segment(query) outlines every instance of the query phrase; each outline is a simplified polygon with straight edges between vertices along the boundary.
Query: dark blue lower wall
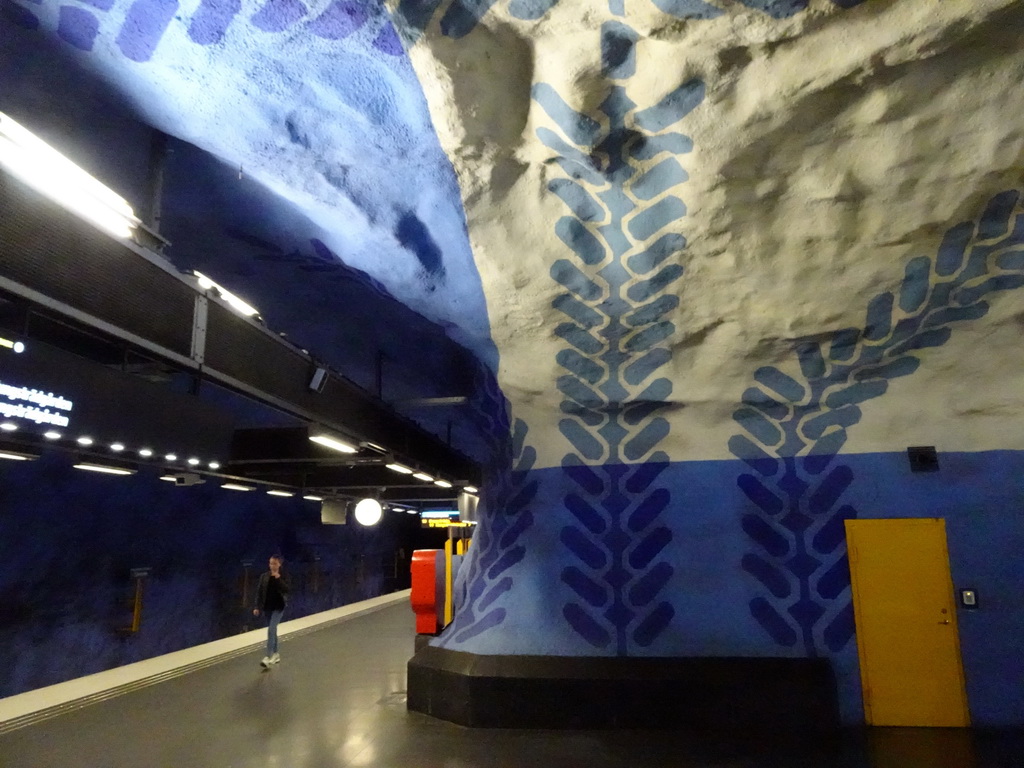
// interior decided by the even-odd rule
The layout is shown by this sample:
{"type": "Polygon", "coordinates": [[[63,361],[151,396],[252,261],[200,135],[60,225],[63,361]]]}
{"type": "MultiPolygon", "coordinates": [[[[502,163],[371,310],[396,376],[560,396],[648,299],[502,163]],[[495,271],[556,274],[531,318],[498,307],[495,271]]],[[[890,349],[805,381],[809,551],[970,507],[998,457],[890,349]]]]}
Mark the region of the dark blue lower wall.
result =
{"type": "Polygon", "coordinates": [[[488,510],[463,571],[461,611],[438,645],[483,654],[686,656],[825,656],[832,660],[839,684],[844,721],[862,722],[862,704],[843,521],[847,518],[943,517],[946,521],[953,586],[977,588],[982,607],[959,612],[960,635],[972,720],[983,727],[1024,724],[1024,659],[1017,649],[1024,634],[1024,539],[1024,452],[998,451],[976,453],[939,453],[940,472],[911,473],[906,453],[851,455],[779,461],[779,468],[755,482],[746,461],[720,461],[552,468],[521,473],[504,495],[504,507],[488,510]]]}
{"type": "Polygon", "coordinates": [[[391,514],[377,528],[321,525],[318,503],[269,496],[260,491],[234,493],[213,482],[182,488],[159,480],[156,472],[142,472],[131,478],[105,476],[74,469],[68,456],[54,452],[30,463],[0,462],[0,653],[0,698],[264,626],[251,615],[253,587],[270,554],[281,552],[294,592],[285,618],[295,618],[408,587],[408,557],[420,525],[417,517],[391,514]],[[151,568],[144,585],[141,629],[133,635],[120,632],[132,622],[133,568],[151,568]],[[242,605],[246,561],[250,561],[247,605],[242,605]]]}

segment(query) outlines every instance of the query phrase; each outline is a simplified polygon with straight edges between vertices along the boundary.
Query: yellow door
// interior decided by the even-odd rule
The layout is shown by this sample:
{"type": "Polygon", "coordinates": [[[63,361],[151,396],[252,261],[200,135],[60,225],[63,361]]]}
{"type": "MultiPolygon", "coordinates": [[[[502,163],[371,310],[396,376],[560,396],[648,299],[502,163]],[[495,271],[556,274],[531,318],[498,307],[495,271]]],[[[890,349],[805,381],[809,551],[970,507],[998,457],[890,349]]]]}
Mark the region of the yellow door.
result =
{"type": "Polygon", "coordinates": [[[946,540],[944,519],[846,520],[846,525],[866,723],[878,726],[930,726],[965,727],[969,722],[946,540]]]}

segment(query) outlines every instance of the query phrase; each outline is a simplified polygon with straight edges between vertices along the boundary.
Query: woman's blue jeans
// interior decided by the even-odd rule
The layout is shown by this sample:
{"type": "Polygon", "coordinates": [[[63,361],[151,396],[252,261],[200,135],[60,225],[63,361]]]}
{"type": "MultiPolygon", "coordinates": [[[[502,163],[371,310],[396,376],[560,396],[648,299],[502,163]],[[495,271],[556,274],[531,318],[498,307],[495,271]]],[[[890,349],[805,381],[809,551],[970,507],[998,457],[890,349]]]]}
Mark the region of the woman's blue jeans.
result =
{"type": "Polygon", "coordinates": [[[271,656],[278,652],[278,636],[277,632],[279,623],[283,614],[283,610],[276,610],[269,612],[268,634],[267,647],[267,656],[271,656]]]}

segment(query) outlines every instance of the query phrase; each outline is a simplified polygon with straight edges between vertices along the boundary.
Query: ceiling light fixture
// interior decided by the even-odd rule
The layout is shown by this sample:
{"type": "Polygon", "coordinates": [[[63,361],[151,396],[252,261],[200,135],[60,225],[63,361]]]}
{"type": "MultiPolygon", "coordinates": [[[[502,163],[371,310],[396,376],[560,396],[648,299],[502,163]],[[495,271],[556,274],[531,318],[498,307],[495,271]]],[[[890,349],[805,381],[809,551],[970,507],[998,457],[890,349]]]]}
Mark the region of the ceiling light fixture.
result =
{"type": "Polygon", "coordinates": [[[322,502],[324,500],[323,497],[314,495],[304,495],[302,498],[306,500],[318,502],[322,502]]]}
{"type": "Polygon", "coordinates": [[[51,440],[57,440],[62,437],[62,433],[51,430],[44,433],[44,438],[51,440]]]}
{"type": "Polygon", "coordinates": [[[410,468],[400,464],[396,463],[389,463],[391,464],[386,464],[386,468],[398,473],[403,474],[412,474],[413,470],[410,468]]]}
{"type": "Polygon", "coordinates": [[[243,491],[251,491],[256,489],[250,486],[246,486],[238,484],[232,483],[221,484],[221,488],[232,490],[243,491]]]}
{"type": "Polygon", "coordinates": [[[199,459],[195,457],[192,457],[187,460],[187,463],[191,466],[196,466],[200,464],[201,463],[200,459],[199,459]]]}
{"type": "Polygon", "coordinates": [[[6,451],[2,451],[0,454],[0,459],[16,461],[26,461],[38,458],[37,456],[29,454],[24,454],[6,451]]]}
{"type": "Polygon", "coordinates": [[[427,482],[431,482],[435,479],[432,476],[421,472],[417,472],[413,474],[413,477],[427,482]]]}
{"type": "Polygon", "coordinates": [[[357,503],[354,511],[355,517],[357,522],[364,526],[374,526],[382,519],[383,509],[381,504],[378,500],[370,498],[364,498],[357,503]]]}
{"type": "Polygon", "coordinates": [[[211,461],[208,465],[209,469],[215,470],[219,469],[221,465],[220,463],[215,461],[211,461]]]}
{"type": "Polygon", "coordinates": [[[115,467],[103,465],[84,463],[72,465],[74,468],[101,473],[117,475],[130,475],[135,474],[135,470],[128,469],[120,467],[115,467]]]}
{"type": "Polygon", "coordinates": [[[0,430],[11,432],[15,431],[19,428],[16,424],[9,422],[0,423],[0,430]]]}
{"type": "Polygon", "coordinates": [[[85,436],[77,438],[76,442],[80,445],[84,446],[88,446],[92,445],[94,441],[91,437],[85,436]]]}
{"type": "Polygon", "coordinates": [[[479,489],[473,486],[466,486],[462,489],[466,492],[472,494],[477,494],[479,489]]]}
{"type": "Polygon", "coordinates": [[[27,184],[77,215],[88,220],[118,238],[127,239],[140,223],[129,204],[125,200],[84,171],[63,155],[5,114],[0,113],[0,165],[27,184]]]}
{"type": "Polygon", "coordinates": [[[449,482],[442,479],[434,480],[434,484],[440,487],[445,488],[451,488],[453,484],[449,482]]]}
{"type": "Polygon", "coordinates": [[[138,451],[139,455],[145,458],[149,458],[153,455],[153,451],[148,448],[144,448],[138,451]]]}
{"type": "Polygon", "coordinates": [[[159,479],[163,481],[169,481],[167,482],[177,483],[177,478],[172,475],[162,475],[159,479]]]}
{"type": "Polygon", "coordinates": [[[268,496],[269,495],[281,497],[290,497],[294,496],[294,493],[277,489],[272,489],[267,491],[268,496]]]}
{"type": "Polygon", "coordinates": [[[206,290],[215,289],[218,293],[220,297],[234,309],[244,316],[251,317],[259,314],[257,309],[221,286],[208,277],[197,271],[193,270],[193,274],[197,277],[200,288],[206,290]]]}
{"type": "Polygon", "coordinates": [[[315,435],[310,435],[309,440],[325,447],[344,453],[354,453],[358,452],[358,448],[344,441],[322,433],[315,435]]]}
{"type": "Polygon", "coordinates": [[[178,458],[176,454],[171,453],[164,455],[164,460],[168,462],[172,462],[177,461],[178,458]]]}
{"type": "Polygon", "coordinates": [[[25,351],[25,346],[23,342],[19,341],[12,341],[4,338],[0,338],[0,347],[8,348],[19,354],[25,351]]]}
{"type": "Polygon", "coordinates": [[[110,449],[115,452],[121,452],[125,450],[125,445],[119,442],[115,442],[110,445],[110,449]]]}

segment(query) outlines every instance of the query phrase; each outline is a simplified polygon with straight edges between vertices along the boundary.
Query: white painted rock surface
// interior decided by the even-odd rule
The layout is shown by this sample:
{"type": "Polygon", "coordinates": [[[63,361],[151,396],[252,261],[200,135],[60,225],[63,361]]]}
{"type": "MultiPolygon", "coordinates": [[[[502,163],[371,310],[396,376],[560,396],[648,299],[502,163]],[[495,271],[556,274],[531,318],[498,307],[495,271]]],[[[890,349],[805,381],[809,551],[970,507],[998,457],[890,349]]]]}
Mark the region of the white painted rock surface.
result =
{"type": "MultiPolygon", "coordinates": [[[[622,17],[603,3],[559,3],[536,21],[516,18],[505,3],[496,3],[468,33],[453,39],[442,27],[446,4],[408,47],[441,141],[458,172],[475,259],[483,280],[493,337],[501,354],[500,382],[518,417],[529,423],[541,466],[557,465],[569,449],[589,461],[640,460],[662,450],[673,460],[732,458],[727,439],[738,430],[732,415],[759,368],[769,365],[805,382],[792,347],[801,340],[823,342],[825,353],[838,330],[864,329],[869,302],[886,291],[900,292],[905,269],[914,257],[935,258],[946,230],[965,220],[977,220],[995,194],[1023,187],[1024,127],[1018,106],[1024,102],[1024,4],[1013,0],[868,2],[848,9],[819,0],[783,19],[733,2],[721,2],[717,18],[677,19],[648,2],[629,2],[622,17]],[[556,263],[572,263],[592,279],[615,259],[606,249],[598,263],[586,265],[555,232],[571,208],[549,188],[569,177],[542,135],[567,138],[538,93],[556,93],[568,106],[593,120],[597,137],[611,130],[599,106],[614,87],[638,105],[624,120],[636,129],[635,115],[694,78],[703,82],[704,97],[678,121],[645,134],[678,133],[692,138],[693,150],[629,160],[633,175],[624,194],[635,207],[618,226],[605,205],[581,226],[607,246],[599,227],[615,226],[630,240],[617,260],[624,263],[668,232],[686,237],[686,247],[662,261],[685,269],[663,292],[627,302],[619,318],[659,296],[678,296],[678,304],[654,321],[672,323],[660,347],[667,360],[634,385],[606,365],[610,343],[599,339],[574,370],[559,361],[571,345],[555,330],[572,319],[552,304],[569,292],[550,275],[556,263]],[[624,393],[599,392],[593,414],[645,398],[643,390],[660,377],[672,382],[651,396],[671,406],[658,414],[671,428],[627,455],[601,438],[590,457],[563,418],[592,433],[557,382],[567,376],[598,391],[617,376],[624,393]],[[614,79],[602,68],[602,24],[626,25],[636,32],[635,74],[614,79]],[[631,186],[640,175],[672,156],[689,177],[644,199],[631,186]],[[632,236],[628,222],[671,196],[685,204],[686,211],[649,236],[632,236]]],[[[983,294],[990,307],[983,317],[947,322],[948,341],[907,353],[921,362],[915,373],[887,379],[888,394],[861,402],[857,428],[848,429],[846,452],[889,451],[920,443],[951,450],[1024,448],[1024,433],[1007,427],[1007,416],[1024,408],[1024,355],[1019,344],[1024,292],[1011,287],[983,294]]],[[[937,311],[961,305],[934,292],[945,279],[933,269],[921,285],[931,300],[906,311],[897,306],[892,319],[917,318],[922,333],[937,311]]],[[[589,304],[604,318],[593,330],[607,329],[607,286],[598,279],[602,293],[589,304]]],[[[859,341],[885,349],[886,361],[895,359],[896,340],[859,341]]],[[[607,168],[609,158],[596,150],[591,168],[607,168]]],[[[997,268],[991,255],[987,275],[1021,273],[997,268]]],[[[623,292],[645,277],[634,271],[622,286],[623,292]]],[[[628,328],[622,344],[651,324],[628,328]]],[[[624,426],[631,437],[651,422],[624,426]]],[[[626,350],[623,366],[643,356],[626,350]]],[[[583,183],[595,195],[609,185],[583,183]]],[[[851,385],[863,364],[841,381],[851,385]]]]}

